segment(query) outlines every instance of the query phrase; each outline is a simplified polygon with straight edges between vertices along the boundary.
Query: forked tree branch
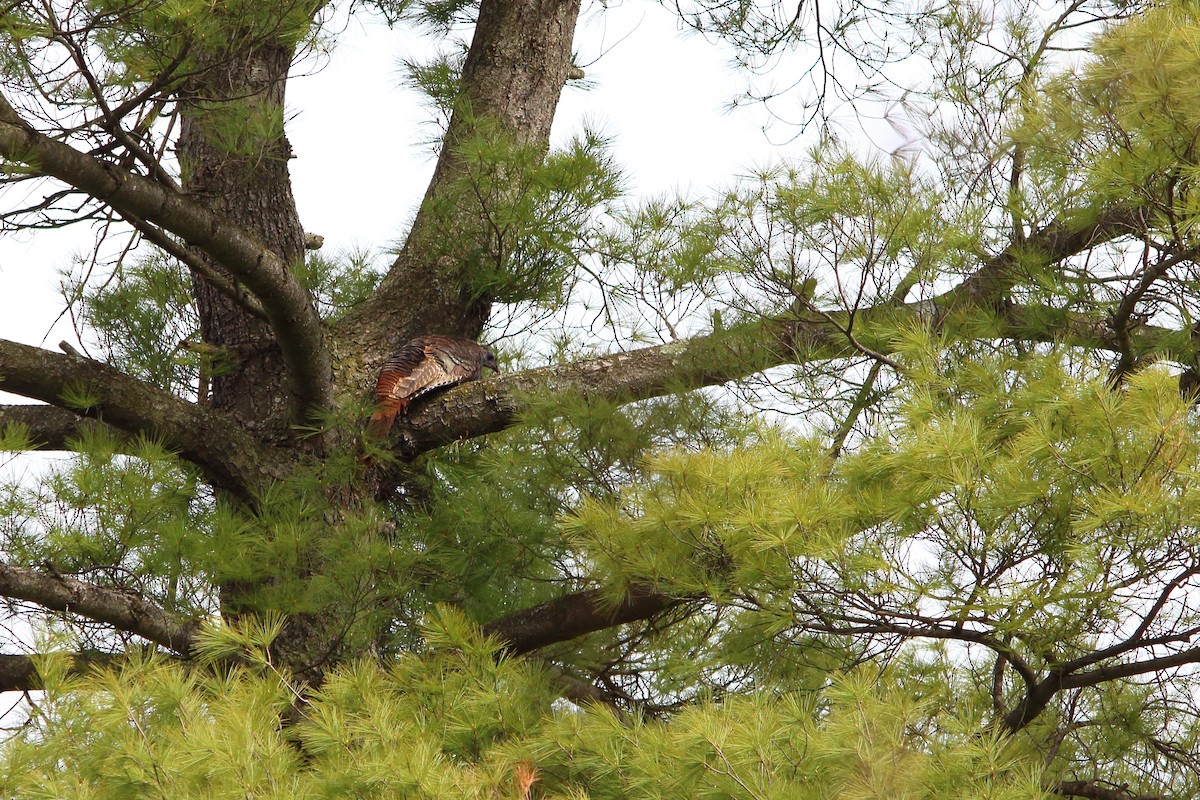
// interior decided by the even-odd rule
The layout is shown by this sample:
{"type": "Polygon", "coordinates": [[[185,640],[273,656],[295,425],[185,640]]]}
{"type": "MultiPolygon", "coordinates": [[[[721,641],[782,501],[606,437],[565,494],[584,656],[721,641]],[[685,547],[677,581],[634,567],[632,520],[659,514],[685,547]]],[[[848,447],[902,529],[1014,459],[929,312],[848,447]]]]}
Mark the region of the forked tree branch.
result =
{"type": "Polygon", "coordinates": [[[1029,266],[1055,264],[1117,238],[1139,234],[1146,229],[1146,213],[1143,209],[1127,206],[1114,206],[1099,210],[1075,209],[1059,216],[1020,242],[1015,242],[999,253],[985,260],[977,270],[945,296],[949,305],[979,307],[995,304],[1027,275],[1029,266]]]}
{"type": "Polygon", "coordinates": [[[324,340],[324,329],[308,291],[294,278],[287,264],[238,225],[158,183],[78,151],[35,130],[0,95],[0,157],[24,165],[41,175],[53,177],[90,195],[119,212],[150,222],[205,251],[248,289],[261,304],[279,344],[287,370],[294,417],[300,420],[333,404],[331,358],[324,340]]]}
{"type": "Polygon", "coordinates": [[[50,610],[73,614],[110,625],[119,630],[136,635],[184,656],[191,651],[199,624],[169,613],[134,593],[90,584],[72,577],[47,573],[0,563],[0,596],[34,603],[50,610]]]}
{"type": "Polygon", "coordinates": [[[1195,646],[1169,655],[1137,661],[1133,661],[1099,666],[1083,672],[1068,673],[1061,670],[1051,671],[1035,685],[1029,688],[1020,702],[1002,720],[1004,727],[1011,731],[1019,731],[1039,716],[1060,691],[1095,686],[1109,681],[1157,672],[1200,663],[1200,646],[1195,646]]]}
{"type": "MultiPolygon", "coordinates": [[[[65,408],[78,415],[98,419],[130,434],[141,434],[159,442],[199,467],[213,484],[247,499],[288,467],[285,457],[258,443],[254,438],[219,414],[194,405],[133,378],[101,362],[54,352],[0,339],[0,389],[65,408]],[[86,404],[86,408],[69,408],[67,399],[86,404]]],[[[59,426],[58,434],[65,434],[62,417],[47,411],[43,420],[59,426]]]]}
{"type": "Polygon", "coordinates": [[[445,202],[464,175],[465,166],[460,145],[485,128],[499,133],[518,146],[547,150],[550,131],[563,88],[575,68],[572,49],[581,0],[559,0],[550,3],[527,0],[483,0],[478,5],[477,20],[458,83],[461,88],[445,134],[435,170],[402,249],[374,295],[344,318],[340,327],[361,347],[367,371],[372,371],[403,341],[428,332],[477,337],[487,318],[491,298],[479,296],[472,284],[476,277],[463,258],[445,255],[444,242],[487,227],[480,208],[445,202]]]}

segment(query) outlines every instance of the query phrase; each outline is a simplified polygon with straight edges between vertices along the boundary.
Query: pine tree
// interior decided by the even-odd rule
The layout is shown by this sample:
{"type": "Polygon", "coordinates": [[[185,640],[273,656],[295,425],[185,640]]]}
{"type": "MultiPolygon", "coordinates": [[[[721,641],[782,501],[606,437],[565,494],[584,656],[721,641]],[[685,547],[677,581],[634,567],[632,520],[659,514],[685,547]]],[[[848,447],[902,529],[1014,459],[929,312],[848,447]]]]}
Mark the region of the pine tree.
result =
{"type": "Polygon", "coordinates": [[[1059,796],[1128,800],[1199,795],[1200,453],[1196,199],[1200,9],[1194,2],[950,3],[937,7],[845,0],[836,8],[703,1],[679,9],[683,23],[733,44],[744,68],[762,71],[795,47],[815,52],[805,109],[815,121],[890,101],[914,127],[918,149],[886,158],[825,133],[804,158],[742,179],[714,198],[628,202],[613,147],[591,131],[552,151],[549,131],[563,87],[582,76],[570,51],[580,2],[364,3],[353,8],[443,39],[445,57],[408,70],[445,119],[436,170],[401,247],[381,274],[365,259],[325,257],[299,221],[288,167],[285,92],[296,59],[326,41],[327,4],[287,2],[10,2],[0,12],[3,71],[0,117],[6,231],[95,222],[130,246],[64,281],[64,300],[94,357],[0,341],[0,389],[40,402],[0,407],[3,450],[71,454],[1,488],[0,587],[17,630],[0,662],[0,690],[28,692],[19,727],[0,748],[0,785],[7,797],[1028,798],[1059,796]],[[393,349],[428,332],[501,343],[504,372],[415,402],[384,443],[362,436],[375,374],[393,349]]]}

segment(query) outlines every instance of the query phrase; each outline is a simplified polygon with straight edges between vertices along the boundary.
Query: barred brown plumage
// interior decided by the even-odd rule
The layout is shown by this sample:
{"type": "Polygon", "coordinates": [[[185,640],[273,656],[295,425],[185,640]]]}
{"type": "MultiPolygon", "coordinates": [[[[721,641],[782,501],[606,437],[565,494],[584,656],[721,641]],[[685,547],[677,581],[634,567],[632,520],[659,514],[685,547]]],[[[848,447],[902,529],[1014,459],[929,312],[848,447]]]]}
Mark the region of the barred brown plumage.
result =
{"type": "Polygon", "coordinates": [[[404,413],[413,400],[438,389],[479,379],[484,367],[499,372],[496,357],[491,350],[469,339],[438,335],[427,335],[410,340],[385,361],[378,376],[375,391],[378,408],[367,423],[367,436],[380,441],[387,436],[397,415],[404,413]]]}

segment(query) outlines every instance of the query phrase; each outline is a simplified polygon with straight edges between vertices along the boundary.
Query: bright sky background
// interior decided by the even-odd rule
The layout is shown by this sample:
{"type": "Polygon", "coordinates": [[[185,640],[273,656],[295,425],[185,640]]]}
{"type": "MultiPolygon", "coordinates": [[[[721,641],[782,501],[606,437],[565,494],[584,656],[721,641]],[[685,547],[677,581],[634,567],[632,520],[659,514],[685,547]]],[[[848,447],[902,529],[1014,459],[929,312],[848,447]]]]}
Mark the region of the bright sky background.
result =
{"type": "MultiPolygon", "coordinates": [[[[654,3],[637,2],[585,13],[576,37],[577,58],[594,88],[566,88],[553,129],[554,144],[561,144],[588,125],[612,139],[617,159],[627,171],[631,193],[645,196],[679,188],[697,190],[729,180],[739,169],[776,158],[782,151],[767,144],[760,127],[767,117],[758,110],[723,115],[722,107],[740,88],[744,80],[726,66],[729,51],[679,31],[677,16],[654,3]]],[[[327,65],[317,73],[291,82],[288,105],[297,113],[289,134],[298,157],[292,164],[305,228],[327,236],[327,247],[384,246],[401,235],[423,193],[434,165],[427,140],[438,132],[420,94],[403,87],[401,59],[422,60],[429,51],[428,39],[388,29],[380,23],[355,22],[348,25],[327,65]]]]}
{"type": "MultiPolygon", "coordinates": [[[[698,194],[730,184],[737,175],[784,158],[804,155],[795,127],[777,123],[764,133],[772,119],[759,106],[726,113],[725,106],[745,87],[745,78],[729,67],[730,49],[683,32],[676,14],[653,2],[614,2],[607,10],[588,3],[577,33],[576,52],[592,89],[568,88],[562,99],[552,136],[559,144],[589,125],[612,139],[617,160],[625,170],[631,196],[649,196],[677,190],[698,194]]],[[[363,18],[333,24],[338,33],[332,54],[309,59],[289,86],[289,138],[298,157],[290,165],[305,230],[324,235],[326,255],[362,248],[378,253],[400,240],[432,173],[433,154],[427,140],[437,135],[432,112],[418,93],[403,85],[402,59],[422,60],[430,51],[429,38],[363,18]]],[[[68,319],[54,323],[62,305],[57,293],[60,270],[70,266],[72,254],[88,252],[94,232],[82,225],[68,230],[4,235],[0,240],[0,337],[54,349],[60,339],[75,339],[68,319]]]]}

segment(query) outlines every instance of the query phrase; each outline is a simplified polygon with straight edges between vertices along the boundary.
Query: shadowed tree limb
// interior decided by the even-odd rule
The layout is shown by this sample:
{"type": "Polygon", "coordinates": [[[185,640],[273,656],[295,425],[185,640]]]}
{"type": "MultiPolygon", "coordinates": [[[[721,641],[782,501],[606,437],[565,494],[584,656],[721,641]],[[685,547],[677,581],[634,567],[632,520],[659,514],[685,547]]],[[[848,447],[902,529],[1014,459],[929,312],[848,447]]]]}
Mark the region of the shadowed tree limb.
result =
{"type": "Polygon", "coordinates": [[[169,613],[132,592],[97,586],[69,576],[51,574],[0,563],[0,595],[34,603],[48,609],[73,614],[110,625],[119,630],[137,635],[185,656],[191,651],[199,623],[169,613]]]}
{"type": "Polygon", "coordinates": [[[1054,793],[1067,797],[1076,797],[1087,798],[1091,800],[1167,800],[1165,795],[1155,794],[1138,794],[1130,792],[1126,786],[1107,785],[1098,781],[1061,781],[1051,788],[1054,793]]]}
{"type": "Polygon", "coordinates": [[[1200,663],[1200,645],[1165,656],[1143,660],[1100,666],[1085,672],[1067,673],[1061,670],[1052,670],[1035,685],[1029,688],[1019,704],[1002,719],[1003,726],[1013,732],[1021,730],[1040,715],[1059,692],[1064,690],[1094,686],[1114,680],[1200,663]]]}
{"type": "MultiPolygon", "coordinates": [[[[200,468],[213,484],[246,498],[287,469],[287,461],[217,413],[194,405],[133,378],[101,362],[67,355],[0,339],[0,389],[66,408],[64,397],[74,394],[87,399],[89,407],[73,411],[79,415],[98,419],[128,433],[144,435],[163,444],[200,468]]],[[[44,418],[59,425],[59,433],[64,433],[62,418],[47,412],[44,418]]]]}
{"type": "Polygon", "coordinates": [[[1022,264],[1053,264],[1122,236],[1141,234],[1146,230],[1147,216],[1145,209],[1126,206],[1114,206],[1097,211],[1077,209],[1062,214],[1020,242],[1015,242],[983,263],[980,268],[944,296],[950,305],[983,307],[994,305],[1025,276],[1022,264]]]}
{"type": "Polygon", "coordinates": [[[123,431],[119,431],[98,421],[55,406],[27,404],[0,405],[0,431],[9,425],[19,425],[27,429],[34,449],[44,451],[74,451],[73,441],[83,435],[90,429],[101,427],[117,437],[128,436],[123,431]]]}
{"type": "MultiPolygon", "coordinates": [[[[22,654],[0,654],[0,692],[15,691],[35,691],[43,688],[42,680],[39,674],[37,664],[38,659],[46,656],[34,656],[22,654]]],[[[96,652],[70,653],[72,661],[67,674],[76,675],[83,674],[93,668],[116,664],[124,659],[124,655],[96,652]]]]}
{"type": "Polygon", "coordinates": [[[30,691],[40,688],[40,682],[36,666],[33,658],[27,655],[0,654],[0,691],[30,691]]]}
{"type": "Polygon", "coordinates": [[[280,347],[287,369],[294,419],[302,419],[315,410],[331,408],[333,401],[331,358],[324,341],[324,327],[315,310],[310,293],[292,275],[287,264],[238,225],[159,183],[78,151],[35,130],[0,95],[0,157],[28,166],[38,174],[53,177],[86,193],[117,210],[160,227],[205,252],[230,272],[261,304],[280,347]]]}
{"type": "Polygon", "coordinates": [[[607,600],[605,592],[597,589],[574,592],[489,622],[483,628],[485,634],[503,641],[506,651],[513,654],[524,654],[560,642],[567,641],[597,631],[618,625],[652,618],[688,600],[660,592],[650,586],[634,584],[616,606],[607,600]]]}

